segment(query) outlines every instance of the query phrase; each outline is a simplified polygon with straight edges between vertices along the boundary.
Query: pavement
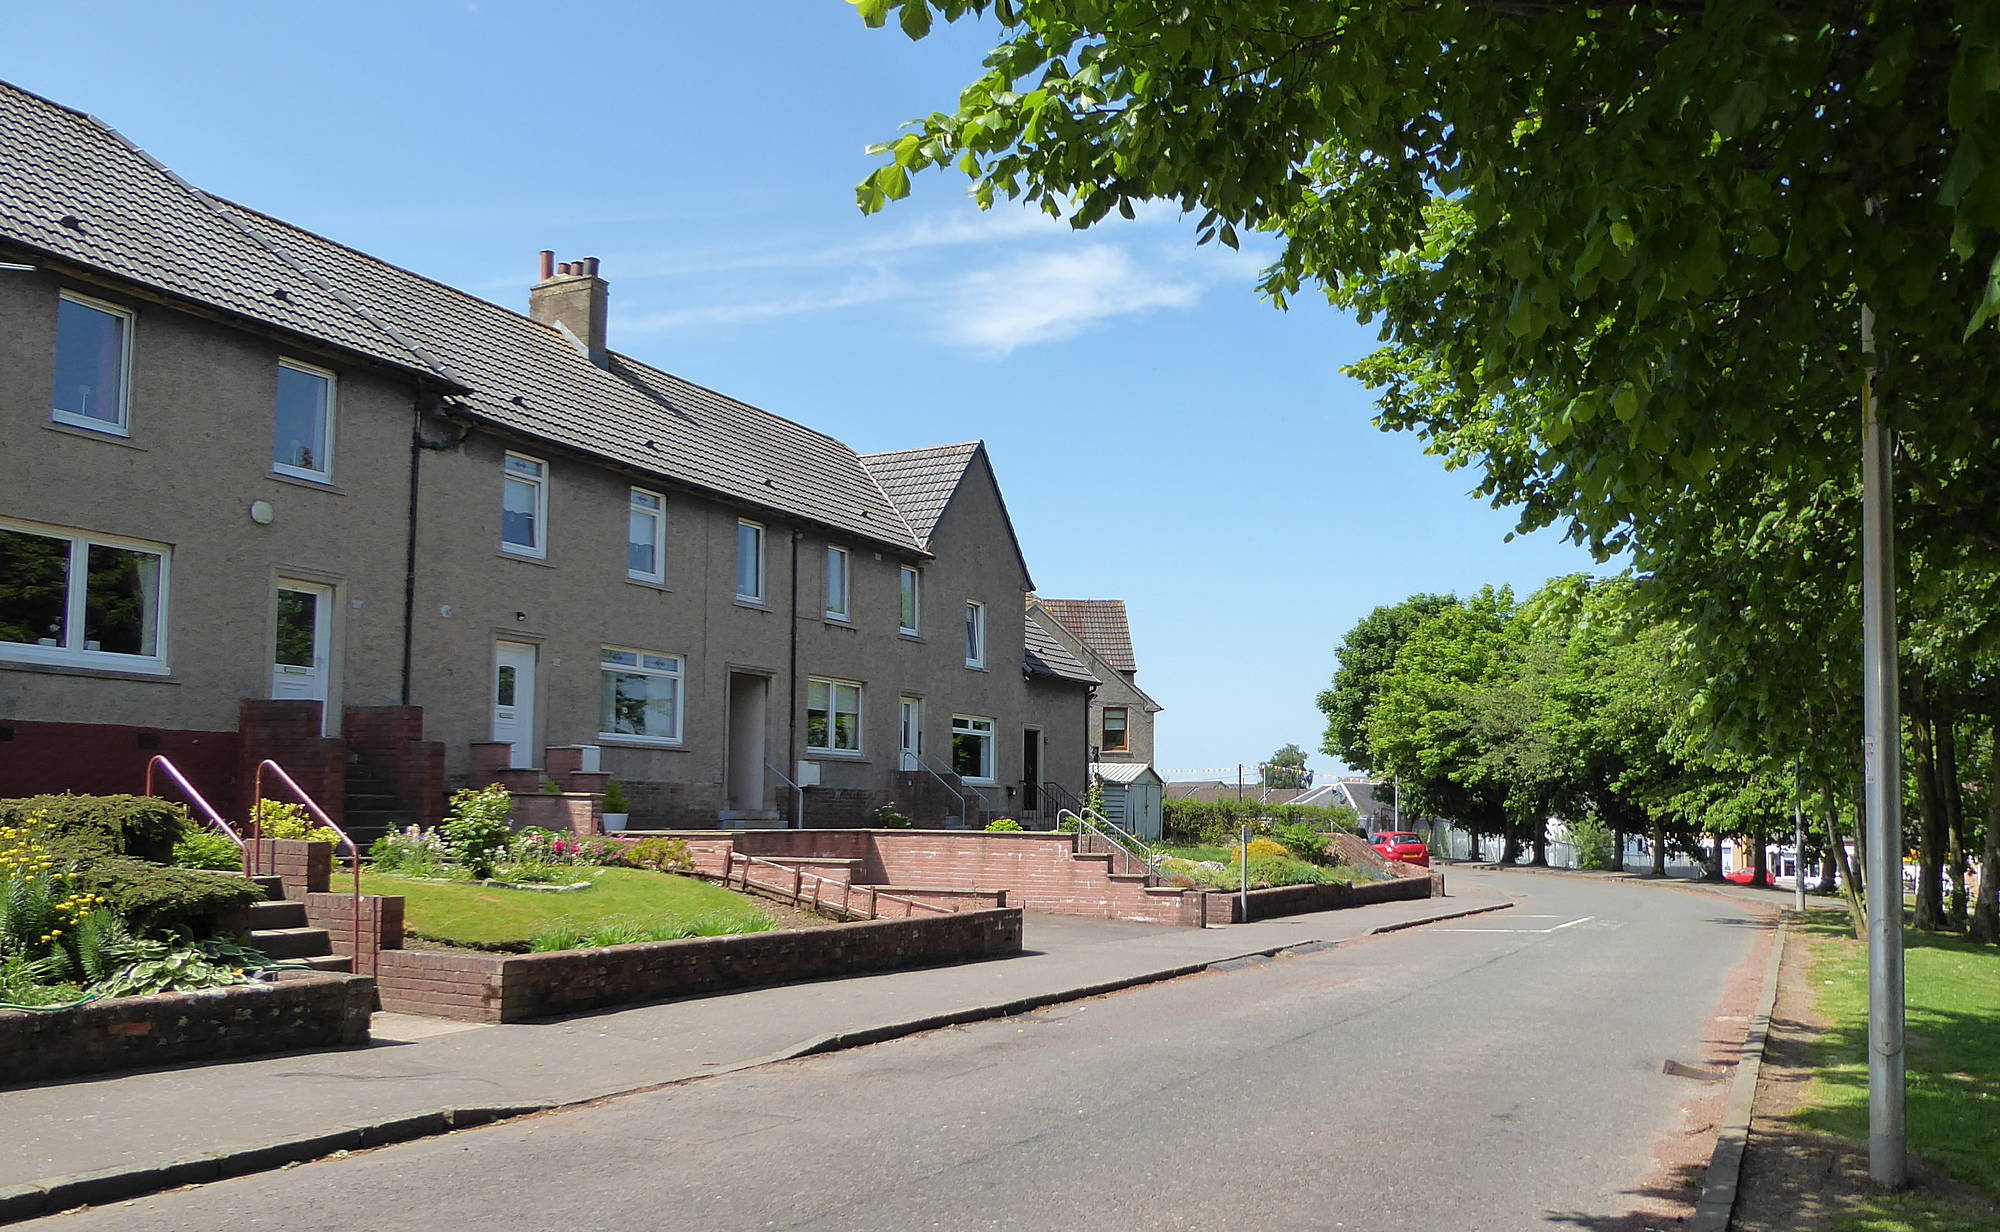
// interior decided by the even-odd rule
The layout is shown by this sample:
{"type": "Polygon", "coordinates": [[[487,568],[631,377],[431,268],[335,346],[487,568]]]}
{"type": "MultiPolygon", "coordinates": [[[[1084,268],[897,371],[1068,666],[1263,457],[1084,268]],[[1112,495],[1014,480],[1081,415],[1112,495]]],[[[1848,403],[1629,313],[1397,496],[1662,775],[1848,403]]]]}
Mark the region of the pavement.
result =
{"type": "Polygon", "coordinates": [[[1371,935],[1508,907],[1513,900],[1501,890],[1457,888],[1449,897],[1373,905],[1202,930],[1030,914],[1021,955],[984,962],[779,986],[520,1024],[461,1024],[394,1014],[376,1014],[373,1043],[365,1048],[292,1054],[81,1079],[6,1091],[0,1127],[0,1223],[103,1202],[640,1091],[1079,999],[1283,953],[1308,952],[1371,935]]]}

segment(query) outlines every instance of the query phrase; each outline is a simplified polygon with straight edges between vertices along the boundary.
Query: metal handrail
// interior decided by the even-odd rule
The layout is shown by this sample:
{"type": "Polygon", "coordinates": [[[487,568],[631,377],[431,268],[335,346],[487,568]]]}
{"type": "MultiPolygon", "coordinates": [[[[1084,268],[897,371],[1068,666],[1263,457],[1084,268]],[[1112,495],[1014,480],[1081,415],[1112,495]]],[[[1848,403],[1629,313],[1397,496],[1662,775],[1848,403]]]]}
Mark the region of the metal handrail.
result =
{"type": "Polygon", "coordinates": [[[766,770],[793,789],[795,796],[795,809],[790,828],[803,829],[804,805],[804,787],[792,779],[776,766],[766,761],[766,770]]]}
{"type": "MultiPolygon", "coordinates": [[[[253,803],[250,817],[251,835],[253,842],[260,836],[259,806],[265,798],[262,788],[264,771],[268,768],[290,790],[320,824],[334,832],[347,849],[352,877],[351,909],[353,961],[358,965],[362,949],[362,932],[359,851],[353,840],[281,765],[269,758],[258,762],[253,778],[253,803]]],[[[370,974],[379,973],[379,945],[368,947],[372,957],[370,974]]]]}
{"type": "Polygon", "coordinates": [[[1134,835],[1113,823],[1087,806],[1080,810],[1062,809],[1058,815],[1058,827],[1064,818],[1074,820],[1078,824],[1077,845],[1081,848],[1081,841],[1087,834],[1096,836],[1112,846],[1114,851],[1142,864],[1149,883],[1157,884],[1159,877],[1160,853],[1134,835]]]}
{"type": "Polygon", "coordinates": [[[942,770],[931,765],[932,757],[927,754],[917,753],[913,754],[905,751],[904,760],[914,760],[917,768],[929,774],[959,801],[959,816],[962,822],[969,827],[976,823],[977,817],[969,815],[965,793],[969,792],[979,801],[982,812],[990,808],[990,801],[954,771],[942,770]],[[952,787],[950,780],[945,777],[946,772],[957,779],[964,792],[952,787]]]}
{"type": "MultiPolygon", "coordinates": [[[[810,905],[816,910],[831,905],[820,897],[823,884],[837,884],[843,890],[839,910],[850,918],[856,914],[851,904],[853,885],[764,858],[737,852],[732,849],[726,855],[723,885],[729,886],[738,859],[744,862],[744,868],[740,883],[746,891],[753,884],[748,875],[752,864],[765,865],[791,874],[793,879],[792,904],[796,907],[805,907],[804,882],[809,878],[815,883],[810,905]]],[[[942,914],[954,914],[950,909],[882,891],[875,887],[865,887],[869,896],[867,918],[880,919],[879,907],[882,900],[904,904],[903,919],[914,915],[912,908],[920,908],[942,914]]],[[[779,887],[761,883],[754,883],[767,890],[775,890],[779,887]]]]}
{"type": "Polygon", "coordinates": [[[165,755],[156,754],[149,759],[146,766],[144,793],[147,797],[154,797],[154,771],[156,767],[162,770],[197,807],[203,816],[242,850],[245,841],[220,815],[165,755]]]}

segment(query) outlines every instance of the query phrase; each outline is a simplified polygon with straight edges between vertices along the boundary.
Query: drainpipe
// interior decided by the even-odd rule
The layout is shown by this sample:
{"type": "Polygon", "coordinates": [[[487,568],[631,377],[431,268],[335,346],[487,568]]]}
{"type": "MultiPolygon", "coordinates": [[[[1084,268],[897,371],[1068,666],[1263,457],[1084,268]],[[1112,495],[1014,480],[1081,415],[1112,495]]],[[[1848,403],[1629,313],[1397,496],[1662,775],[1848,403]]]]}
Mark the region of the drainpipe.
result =
{"type": "MultiPolygon", "coordinates": [[[[797,766],[797,739],[799,696],[797,691],[800,617],[797,601],[799,582],[799,545],[804,536],[804,531],[796,529],[791,532],[790,586],[788,599],[791,609],[789,622],[788,733],[786,761],[788,771],[797,766]]],[[[792,822],[793,828],[802,828],[802,816],[795,816],[792,822]]],[[[801,807],[795,808],[795,813],[802,813],[802,790],[798,797],[801,807]]]]}
{"type": "Polygon", "coordinates": [[[413,400],[413,416],[409,458],[404,591],[400,701],[403,706],[411,706],[413,695],[413,649],[417,562],[417,525],[419,498],[420,461],[423,445],[422,427],[428,395],[421,390],[413,400]]]}

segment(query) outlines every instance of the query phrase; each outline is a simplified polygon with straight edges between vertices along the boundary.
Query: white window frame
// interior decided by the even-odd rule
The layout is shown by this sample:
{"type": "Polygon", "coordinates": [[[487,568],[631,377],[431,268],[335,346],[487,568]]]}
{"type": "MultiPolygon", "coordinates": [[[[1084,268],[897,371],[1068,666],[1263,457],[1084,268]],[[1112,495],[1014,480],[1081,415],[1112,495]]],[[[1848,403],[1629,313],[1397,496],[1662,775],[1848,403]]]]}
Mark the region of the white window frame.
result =
{"type": "Polygon", "coordinates": [[[68,541],[64,622],[65,644],[61,646],[0,642],[0,661],[105,669],[156,675],[168,675],[167,642],[173,549],[168,545],[11,519],[0,519],[0,529],[68,541]],[[153,623],[155,638],[154,653],[147,656],[89,649],[82,644],[85,630],[88,587],[88,551],[93,546],[147,554],[159,557],[159,578],[153,623]]]}
{"type": "Polygon", "coordinates": [[[965,664],[966,668],[981,669],[985,667],[987,646],[986,605],[982,602],[968,600],[966,604],[966,624],[967,642],[965,664]]]}
{"type": "Polygon", "coordinates": [[[667,548],[667,499],[663,493],[635,486],[631,488],[628,497],[627,575],[628,580],[664,585],[666,578],[667,548]],[[633,517],[650,517],[654,524],[653,557],[651,572],[636,571],[631,566],[631,548],[630,525],[633,517]],[[654,508],[648,508],[642,505],[640,497],[646,497],[658,502],[654,508]]]}
{"type": "Polygon", "coordinates": [[[985,774],[979,776],[959,775],[966,784],[981,786],[997,786],[998,765],[997,722],[992,717],[954,714],[952,718],[952,754],[950,765],[953,773],[959,773],[956,756],[957,743],[960,736],[983,737],[985,744],[985,774]],[[975,724],[985,724],[982,730],[975,724]]]}
{"type": "Polygon", "coordinates": [[[599,741],[606,743],[640,745],[651,747],[676,747],[684,744],[684,724],[686,693],[686,656],[615,645],[601,646],[599,663],[600,687],[599,741]],[[602,709],[602,677],[609,673],[644,676],[674,681],[673,736],[667,737],[602,730],[610,726],[602,709]],[[605,663],[603,656],[610,653],[634,655],[635,664],[605,663]],[[649,658],[673,660],[672,669],[649,666],[645,661],[649,658]]]}
{"type": "Polygon", "coordinates": [[[852,556],[848,549],[828,544],[825,559],[825,615],[827,619],[845,623],[851,621],[852,556]],[[837,592],[835,584],[835,559],[839,562],[837,592]]]}
{"type": "Polygon", "coordinates": [[[507,451],[503,463],[503,486],[501,552],[534,559],[546,559],[548,555],[549,529],[548,525],[550,476],[549,464],[543,459],[513,451],[507,451]],[[505,518],[505,492],[508,481],[532,485],[536,492],[535,511],[536,544],[529,546],[511,543],[506,539],[505,518]],[[538,469],[537,475],[532,477],[514,473],[506,464],[515,460],[534,464],[538,469]]]}
{"type": "Polygon", "coordinates": [[[916,636],[920,634],[922,614],[922,571],[912,566],[904,565],[899,567],[898,613],[900,633],[907,636],[916,636]],[[909,609],[910,619],[908,623],[902,622],[903,596],[906,591],[909,597],[909,609]]]}
{"type": "Polygon", "coordinates": [[[767,529],[764,524],[747,519],[738,519],[738,527],[736,561],[736,599],[741,602],[762,605],[765,601],[766,583],[767,529]],[[744,572],[742,557],[743,547],[743,533],[745,529],[753,531],[756,550],[754,592],[746,593],[741,588],[744,572]]]}
{"type": "Polygon", "coordinates": [[[809,675],[807,707],[807,751],[811,754],[860,757],[864,751],[865,688],[862,682],[809,675]],[[813,744],[811,733],[812,723],[811,688],[816,685],[827,686],[827,720],[825,728],[830,744],[813,744]],[[855,741],[852,748],[838,745],[838,715],[851,712],[854,717],[853,733],[855,741]],[[853,699],[852,712],[843,710],[837,705],[840,690],[851,690],[853,699]]]}
{"type": "MultiPolygon", "coordinates": [[[[337,378],[335,373],[303,362],[281,357],[277,365],[279,369],[289,368],[295,371],[322,379],[325,383],[326,393],[322,429],[324,465],[314,468],[301,467],[276,461],[274,440],[273,473],[324,483],[331,482],[337,398],[337,378]]],[[[274,389],[273,412],[273,430],[275,435],[276,425],[276,398],[274,389]]]]}
{"type": "MultiPolygon", "coordinates": [[[[136,313],[129,309],[63,289],[58,298],[119,318],[122,324],[121,335],[118,416],[115,423],[53,408],[53,389],[51,389],[51,421],[73,427],[120,436],[130,436],[130,418],[132,363],[136,313]]],[[[60,318],[58,314],[56,339],[60,347],[60,318]]],[[[53,367],[54,354],[52,350],[51,361],[53,367]]]]}

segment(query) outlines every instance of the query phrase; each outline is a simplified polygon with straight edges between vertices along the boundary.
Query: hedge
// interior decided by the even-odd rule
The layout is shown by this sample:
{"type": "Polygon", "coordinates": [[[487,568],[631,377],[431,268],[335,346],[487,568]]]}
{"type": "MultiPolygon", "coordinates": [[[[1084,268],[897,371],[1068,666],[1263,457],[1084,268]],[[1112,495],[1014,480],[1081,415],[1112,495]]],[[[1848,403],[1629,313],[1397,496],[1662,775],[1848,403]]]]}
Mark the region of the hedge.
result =
{"type": "Polygon", "coordinates": [[[1168,842],[1191,845],[1209,845],[1233,841],[1241,825],[1250,824],[1261,834],[1277,824],[1307,823],[1321,830],[1360,833],[1358,815],[1350,808],[1263,804],[1253,800],[1194,801],[1169,799],[1163,802],[1163,833],[1168,842]]]}
{"type": "Polygon", "coordinates": [[[88,796],[61,794],[0,800],[0,825],[20,825],[38,813],[56,835],[63,836],[74,854],[124,855],[162,863],[172,860],[173,847],[190,822],[184,807],[158,798],[127,795],[88,796]]]}

